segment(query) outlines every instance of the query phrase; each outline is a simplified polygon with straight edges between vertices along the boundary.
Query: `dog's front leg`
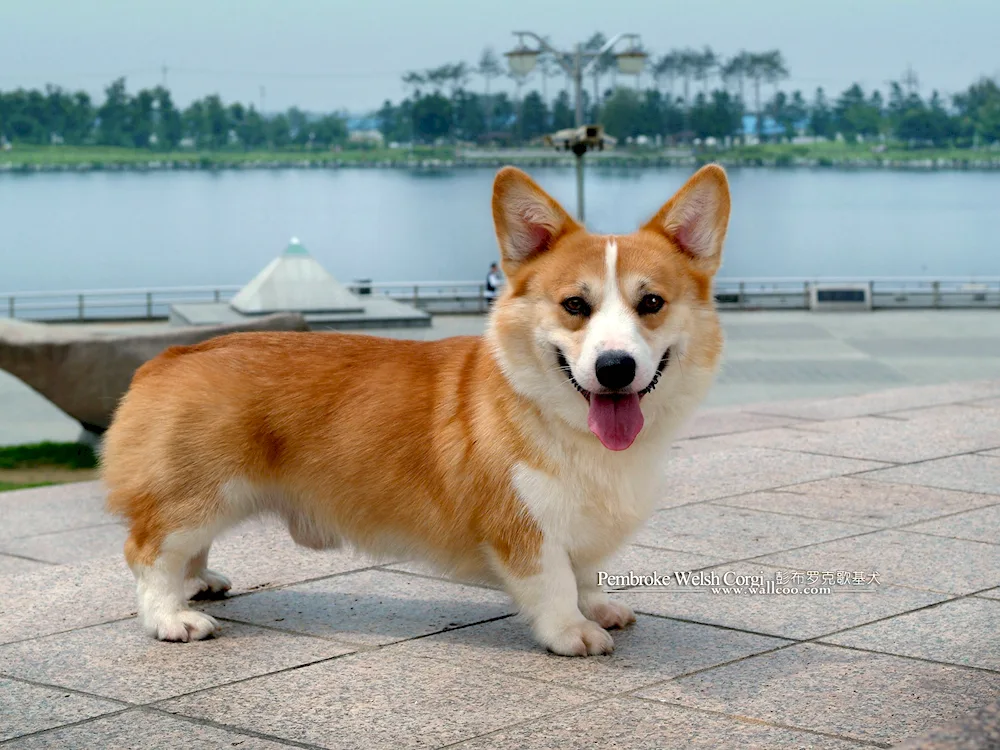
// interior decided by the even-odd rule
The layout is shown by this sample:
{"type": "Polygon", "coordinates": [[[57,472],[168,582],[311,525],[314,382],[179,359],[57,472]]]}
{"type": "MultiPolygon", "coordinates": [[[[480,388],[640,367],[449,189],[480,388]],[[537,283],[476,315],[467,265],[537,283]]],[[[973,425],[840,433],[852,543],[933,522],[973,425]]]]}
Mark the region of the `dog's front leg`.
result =
{"type": "Polygon", "coordinates": [[[598,624],[603,628],[623,628],[636,621],[635,614],[628,606],[611,600],[608,595],[599,584],[598,573],[598,566],[590,564],[573,564],[578,588],[579,600],[579,607],[584,616],[598,624]]]}
{"type": "Polygon", "coordinates": [[[612,638],[600,625],[584,616],[579,607],[577,581],[569,556],[565,549],[544,539],[532,567],[535,572],[527,575],[516,573],[509,564],[500,564],[500,571],[507,589],[519,607],[522,615],[530,622],[537,641],[554,653],[569,656],[581,656],[611,653],[614,647],[612,638]]]}

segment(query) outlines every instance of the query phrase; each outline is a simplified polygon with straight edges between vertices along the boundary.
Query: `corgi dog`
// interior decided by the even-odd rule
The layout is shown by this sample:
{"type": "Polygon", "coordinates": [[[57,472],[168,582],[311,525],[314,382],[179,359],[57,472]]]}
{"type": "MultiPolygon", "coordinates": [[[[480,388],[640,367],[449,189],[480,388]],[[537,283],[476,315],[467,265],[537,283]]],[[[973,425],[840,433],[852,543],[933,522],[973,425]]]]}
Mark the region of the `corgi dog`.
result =
{"type": "Polygon", "coordinates": [[[561,655],[609,654],[614,648],[608,629],[625,627],[636,620],[630,608],[611,600],[598,584],[599,569],[652,513],[666,490],[664,465],[670,441],[706,394],[720,359],[723,341],[711,286],[719,265],[731,207],[724,169],[711,164],[699,170],[643,227],[628,235],[590,234],[526,174],[510,166],[498,171],[491,206],[507,284],[489,314],[485,335],[424,342],[325,332],[237,333],[167,350],[138,369],[104,439],[102,466],[109,510],[126,518],[129,532],[124,555],[137,581],[139,619],[150,636],[167,641],[193,641],[214,635],[218,621],[188,606],[194,592],[226,592],[231,582],[208,567],[209,548],[217,535],[250,517],[267,514],[281,518],[296,543],[319,550],[347,544],[376,556],[419,557],[458,575],[495,581],[508,591],[541,646],[561,655]]]}

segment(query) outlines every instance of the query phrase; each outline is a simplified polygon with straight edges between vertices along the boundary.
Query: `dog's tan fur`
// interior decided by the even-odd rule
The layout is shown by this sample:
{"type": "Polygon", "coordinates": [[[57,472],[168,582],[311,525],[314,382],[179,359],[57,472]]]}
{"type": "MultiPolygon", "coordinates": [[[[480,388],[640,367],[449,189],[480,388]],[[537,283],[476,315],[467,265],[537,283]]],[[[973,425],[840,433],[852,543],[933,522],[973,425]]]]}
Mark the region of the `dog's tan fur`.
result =
{"type": "MultiPolygon", "coordinates": [[[[654,491],[655,482],[631,484],[636,472],[656,472],[669,438],[705,392],[721,353],[722,340],[710,290],[730,211],[723,170],[712,166],[702,170],[636,234],[616,237],[618,286],[624,299],[640,284],[667,300],[661,312],[641,318],[638,335],[651,347],[675,344],[683,357],[664,374],[665,383],[642,400],[646,423],[634,446],[621,454],[606,450],[577,423],[575,410],[587,407],[552,364],[551,352],[538,342],[543,331],[560,337],[571,363],[579,360],[588,322],[568,314],[560,304],[565,297],[603,283],[609,237],[588,234],[527,176],[509,167],[498,174],[494,194],[494,217],[509,283],[493,310],[487,335],[417,343],[338,333],[241,333],[168,350],[139,369],[104,440],[102,468],[110,510],[128,519],[127,560],[139,580],[140,606],[147,629],[162,639],[185,640],[208,636],[216,623],[162,593],[182,574],[205,588],[226,589],[229,582],[205,568],[211,537],[244,519],[265,512],[284,518],[296,543],[320,549],[346,542],[374,554],[416,554],[462,575],[490,576],[504,582],[532,620],[546,620],[544,596],[521,592],[521,581],[545,581],[550,560],[566,557],[584,568],[598,564],[627,537],[653,508],[648,498],[630,499],[654,491]],[[526,498],[524,487],[540,477],[571,488],[581,500],[552,500],[551,512],[537,510],[545,498],[526,498]],[[568,530],[558,514],[590,516],[600,528],[568,530]],[[629,498],[618,505],[605,492],[620,493],[621,480],[629,486],[629,498]],[[543,393],[558,388],[558,404],[543,393]]],[[[598,653],[611,646],[569,614],[576,630],[563,639],[567,624],[535,627],[540,641],[559,653],[598,653]]],[[[631,613],[600,598],[580,581],[580,607],[605,627],[629,623],[631,613]]]]}

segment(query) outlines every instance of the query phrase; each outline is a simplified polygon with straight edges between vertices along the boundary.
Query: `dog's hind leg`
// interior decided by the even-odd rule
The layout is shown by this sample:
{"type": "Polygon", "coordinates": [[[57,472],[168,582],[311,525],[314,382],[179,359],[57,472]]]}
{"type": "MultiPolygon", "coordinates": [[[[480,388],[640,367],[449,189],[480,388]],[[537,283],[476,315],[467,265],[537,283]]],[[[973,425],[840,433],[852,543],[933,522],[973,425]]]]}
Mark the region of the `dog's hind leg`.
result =
{"type": "Polygon", "coordinates": [[[131,535],[126,542],[125,551],[126,559],[136,578],[139,618],[147,633],[160,640],[185,642],[204,639],[212,635],[218,627],[217,621],[208,615],[191,609],[188,603],[188,589],[185,584],[185,578],[193,561],[206,554],[217,529],[207,528],[170,531],[158,538],[146,533],[138,533],[134,526],[131,535]]]}
{"type": "Polygon", "coordinates": [[[189,599],[197,597],[204,594],[205,598],[216,598],[231,590],[231,583],[228,577],[218,572],[208,568],[209,547],[206,547],[188,562],[185,585],[187,594],[189,599]]]}

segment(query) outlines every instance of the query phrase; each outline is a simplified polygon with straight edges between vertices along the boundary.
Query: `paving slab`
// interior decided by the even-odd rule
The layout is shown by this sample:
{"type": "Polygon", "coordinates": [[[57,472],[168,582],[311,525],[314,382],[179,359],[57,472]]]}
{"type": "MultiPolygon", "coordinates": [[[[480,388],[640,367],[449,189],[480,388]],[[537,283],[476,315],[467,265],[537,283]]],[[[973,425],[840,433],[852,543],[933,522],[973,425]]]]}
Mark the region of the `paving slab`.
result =
{"type": "Polygon", "coordinates": [[[699,708],[872,742],[894,743],[961,717],[994,698],[1000,690],[1000,674],[816,644],[801,644],[638,691],[635,695],[693,708],[699,708]]]}
{"type": "Polygon", "coordinates": [[[918,412],[908,412],[909,418],[861,417],[807,424],[801,427],[786,427],[727,435],[726,441],[735,445],[747,444],[757,447],[767,447],[897,463],[909,463],[993,448],[1000,439],[995,430],[996,418],[989,410],[959,409],[962,413],[923,415],[918,412]]]}
{"type": "Polygon", "coordinates": [[[136,704],[146,703],[350,653],[353,649],[342,644],[235,623],[223,623],[222,637],[190,643],[159,642],[145,634],[136,621],[130,619],[21,642],[0,647],[0,673],[44,683],[63,686],[91,694],[136,704]]]}
{"type": "Polygon", "coordinates": [[[167,711],[225,723],[236,729],[247,729],[282,738],[340,750],[379,748],[405,749],[435,747],[457,742],[596,700],[596,693],[496,673],[488,668],[474,666],[460,670],[439,660],[402,656],[384,648],[204,692],[159,704],[167,711]]]}
{"type": "Polygon", "coordinates": [[[0,540],[4,540],[106,524],[114,520],[104,512],[104,489],[100,482],[90,482],[51,486],[0,493],[0,540]]]}
{"type": "Polygon", "coordinates": [[[679,439],[706,437],[779,427],[803,423],[803,420],[787,417],[753,413],[737,408],[717,408],[700,410],[681,431],[678,435],[679,439]]]}
{"type": "Polygon", "coordinates": [[[122,553],[127,532],[124,526],[115,522],[64,531],[51,532],[0,542],[0,553],[18,554],[57,564],[76,563],[122,553]]]}
{"type": "Polygon", "coordinates": [[[31,733],[109,713],[120,711],[124,708],[121,704],[57,688],[34,685],[0,676],[0,742],[31,733]]]}
{"type": "MultiPolygon", "coordinates": [[[[75,565],[61,566],[55,570],[43,569],[9,577],[4,581],[5,595],[0,598],[0,644],[111,621],[133,616],[136,612],[134,579],[121,554],[75,565]]],[[[209,563],[232,578],[235,594],[366,568],[373,564],[373,560],[345,551],[314,551],[296,546],[282,527],[269,524],[250,524],[215,542],[209,563]]]]}
{"type": "Polygon", "coordinates": [[[1000,585],[1000,552],[997,545],[913,533],[902,530],[882,530],[867,535],[832,541],[796,550],[760,557],[756,562],[805,570],[841,570],[878,572],[882,584],[899,585],[954,594],[966,594],[1000,585]]]}
{"type": "MultiPolygon", "coordinates": [[[[802,593],[792,594],[770,593],[758,586],[755,592],[744,586],[739,594],[736,586],[714,586],[684,587],[672,585],[661,588],[641,588],[615,593],[615,597],[639,612],[709,624],[777,637],[799,640],[815,638],[848,628],[924,607],[948,599],[948,594],[887,585],[866,588],[807,583],[789,583],[774,589],[796,589],[802,593]],[[806,587],[831,589],[832,594],[805,593],[806,587]]],[[[703,572],[707,575],[714,573],[724,582],[726,573],[737,575],[759,575],[766,579],[775,579],[779,571],[787,581],[795,570],[747,562],[712,567],[703,572]]],[[[827,569],[808,568],[821,573],[827,569]]]]}
{"type": "Polygon", "coordinates": [[[950,491],[920,486],[872,481],[861,476],[843,477],[789,486],[776,491],[751,493],[727,498],[712,503],[856,524],[877,528],[900,526],[994,504],[997,497],[990,495],[950,491]]]}
{"type": "Polygon", "coordinates": [[[882,414],[910,409],[982,399],[1000,396],[1000,382],[993,380],[954,382],[932,385],[897,388],[835,398],[804,401],[787,401],[751,407],[755,413],[795,417],[802,419],[825,420],[840,419],[877,414],[882,414]]]}
{"type": "Polygon", "coordinates": [[[615,641],[615,654],[584,659],[555,658],[535,643],[526,624],[515,618],[509,618],[398,644],[386,652],[438,659],[453,664],[458,672],[477,665],[496,671],[601,693],[620,693],[789,644],[789,641],[703,625],[647,616],[639,616],[636,623],[624,629],[610,631],[615,641]]]}
{"type": "Polygon", "coordinates": [[[39,561],[0,553],[0,577],[41,570],[49,567],[53,564],[39,561]]]}
{"type": "Polygon", "coordinates": [[[777,551],[866,532],[868,528],[860,525],[804,518],[743,508],[730,507],[706,503],[659,510],[636,536],[636,543],[732,559],[755,557],[777,551]]]}
{"type": "Polygon", "coordinates": [[[870,745],[733,717],[625,697],[618,697],[457,744],[455,750],[484,750],[505,747],[527,750],[590,750],[594,748],[629,748],[633,750],[662,750],[666,748],[683,748],[693,750],[718,750],[722,748],[739,748],[743,750],[773,750],[777,748],[794,748],[798,750],[856,750],[870,745]]]}
{"type": "Polygon", "coordinates": [[[897,746],[897,750],[993,750],[1000,746],[1000,701],[990,704],[952,723],[937,727],[921,736],[912,738],[897,746]]]}
{"type": "Polygon", "coordinates": [[[1000,615],[1000,601],[973,597],[968,597],[857,628],[824,638],[823,642],[991,670],[1000,672],[1000,631],[995,627],[1000,615]]]}
{"type": "Polygon", "coordinates": [[[961,455],[914,464],[873,471],[865,476],[871,480],[921,485],[940,488],[1000,495],[1000,472],[993,457],[981,455],[961,455]]]}
{"type": "Polygon", "coordinates": [[[685,441],[667,464],[667,494],[660,507],[713,499],[876,469],[884,467],[884,463],[761,448],[721,447],[710,439],[685,441]]]}
{"type": "Polygon", "coordinates": [[[204,610],[215,616],[367,646],[382,645],[508,615],[513,613],[508,597],[502,592],[445,581],[381,570],[352,573],[303,584],[238,597],[207,605],[204,610]]]}
{"type": "Polygon", "coordinates": [[[122,750],[127,748],[131,750],[217,750],[221,748],[237,748],[241,750],[279,750],[290,746],[275,740],[263,739],[170,716],[155,710],[134,709],[118,714],[20,739],[4,746],[6,750],[49,750],[56,747],[62,750],[122,750]]]}
{"type": "Polygon", "coordinates": [[[908,527],[909,531],[924,533],[940,536],[978,541],[996,544],[1000,544],[1000,503],[992,506],[953,515],[940,519],[916,524],[908,527]]]}

